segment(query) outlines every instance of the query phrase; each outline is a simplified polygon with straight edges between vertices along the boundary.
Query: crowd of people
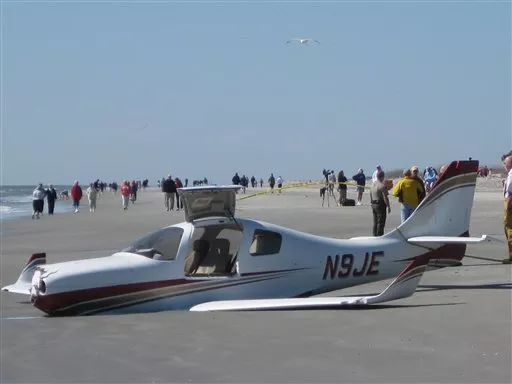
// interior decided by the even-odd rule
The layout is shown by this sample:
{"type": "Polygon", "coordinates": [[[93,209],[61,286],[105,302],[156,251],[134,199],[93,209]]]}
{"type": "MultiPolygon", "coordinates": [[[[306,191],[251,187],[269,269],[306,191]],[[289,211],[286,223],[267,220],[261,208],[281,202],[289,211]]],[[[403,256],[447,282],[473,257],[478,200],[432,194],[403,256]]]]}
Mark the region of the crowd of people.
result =
{"type": "MultiPolygon", "coordinates": [[[[241,178],[237,171],[232,178],[232,184],[241,186],[242,193],[246,194],[246,190],[249,186],[249,180],[253,189],[258,187],[258,182],[254,175],[249,179],[244,173],[241,178]]],[[[284,179],[280,176],[276,179],[272,172],[268,180],[269,189],[272,194],[276,185],[280,194],[284,183],[284,179]]],[[[260,178],[259,183],[259,187],[262,188],[264,183],[263,178],[260,178]]]]}
{"type": "Polygon", "coordinates": [[[435,168],[430,166],[425,168],[422,177],[418,167],[414,166],[409,169],[404,170],[401,179],[393,186],[392,181],[385,178],[385,173],[381,165],[377,165],[369,182],[369,180],[361,167],[352,177],[350,182],[341,169],[336,177],[334,171],[323,169],[323,173],[325,180],[325,186],[321,189],[334,196],[334,185],[338,185],[337,189],[339,193],[339,202],[338,206],[345,206],[350,205],[361,206],[365,189],[370,189],[370,203],[373,215],[373,236],[383,236],[387,216],[391,211],[391,205],[389,201],[389,194],[397,198],[401,206],[401,221],[404,222],[412,213],[429,192],[436,181],[439,173],[435,168]],[[347,199],[347,186],[355,184],[357,196],[355,200],[347,199]],[[366,183],[371,183],[370,187],[366,183]]]}
{"type": "MultiPolygon", "coordinates": [[[[107,184],[98,179],[90,183],[84,192],[83,188],[76,179],[69,190],[57,192],[52,183],[45,189],[41,183],[35,188],[32,194],[32,202],[33,208],[32,219],[39,219],[43,213],[46,198],[48,204],[48,215],[54,215],[55,201],[59,199],[72,200],[72,206],[75,214],[79,212],[82,199],[86,195],[88,202],[90,212],[95,212],[97,207],[97,201],[107,188],[116,196],[119,187],[116,181],[107,184]]],[[[132,180],[131,182],[127,180],[122,181],[120,188],[123,209],[127,211],[130,201],[134,204],[137,199],[137,194],[138,190],[148,188],[148,179],[142,180],[132,180]]]]}

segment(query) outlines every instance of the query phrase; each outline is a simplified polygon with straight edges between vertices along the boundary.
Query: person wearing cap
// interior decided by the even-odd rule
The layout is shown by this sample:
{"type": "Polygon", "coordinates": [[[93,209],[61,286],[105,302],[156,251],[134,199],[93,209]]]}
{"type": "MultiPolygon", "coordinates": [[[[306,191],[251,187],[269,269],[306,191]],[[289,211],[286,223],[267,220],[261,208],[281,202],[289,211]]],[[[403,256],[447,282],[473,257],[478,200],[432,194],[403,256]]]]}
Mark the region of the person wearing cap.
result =
{"type": "Polygon", "coordinates": [[[420,185],[421,185],[422,191],[421,195],[420,196],[420,202],[423,200],[426,195],[426,192],[424,182],[419,175],[419,170],[418,166],[415,166],[411,167],[411,177],[416,180],[417,180],[420,185]]]}
{"type": "Polygon", "coordinates": [[[366,181],[366,177],[362,168],[360,168],[357,174],[353,176],[352,180],[356,181],[357,185],[357,200],[356,205],[361,206],[362,204],[362,198],[365,188],[366,181]]]}
{"type": "Polygon", "coordinates": [[[512,154],[504,158],[503,163],[508,174],[504,186],[504,197],[505,201],[504,206],[504,226],[508,247],[508,258],[501,260],[505,264],[512,264],[512,154]]]}
{"type": "Polygon", "coordinates": [[[399,180],[393,189],[392,194],[394,197],[398,197],[399,202],[401,205],[401,223],[405,222],[407,219],[414,211],[421,201],[424,191],[423,185],[419,183],[417,179],[412,177],[412,173],[410,169],[406,169],[403,173],[403,178],[399,180]]]}
{"type": "Polygon", "coordinates": [[[370,190],[370,198],[373,215],[373,236],[382,236],[384,233],[384,228],[385,226],[387,213],[391,213],[391,209],[388,197],[388,188],[384,184],[384,179],[385,175],[383,171],[379,171],[376,176],[376,180],[373,184],[370,190]]]}

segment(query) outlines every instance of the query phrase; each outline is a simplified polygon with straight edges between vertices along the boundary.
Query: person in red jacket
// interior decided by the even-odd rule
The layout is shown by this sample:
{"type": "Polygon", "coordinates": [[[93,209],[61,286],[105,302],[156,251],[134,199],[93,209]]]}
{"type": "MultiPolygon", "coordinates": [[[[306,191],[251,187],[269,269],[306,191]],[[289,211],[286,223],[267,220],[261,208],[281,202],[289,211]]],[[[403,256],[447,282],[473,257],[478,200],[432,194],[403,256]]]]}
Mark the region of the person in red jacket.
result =
{"type": "Polygon", "coordinates": [[[74,213],[78,213],[79,211],[79,205],[83,194],[81,186],[79,185],[79,181],[75,181],[72,186],[70,192],[73,202],[73,206],[75,209],[74,213]]]}
{"type": "Polygon", "coordinates": [[[125,180],[124,180],[121,186],[120,190],[122,198],[123,205],[123,209],[126,210],[128,209],[129,198],[131,193],[131,187],[129,181],[125,180]]]}

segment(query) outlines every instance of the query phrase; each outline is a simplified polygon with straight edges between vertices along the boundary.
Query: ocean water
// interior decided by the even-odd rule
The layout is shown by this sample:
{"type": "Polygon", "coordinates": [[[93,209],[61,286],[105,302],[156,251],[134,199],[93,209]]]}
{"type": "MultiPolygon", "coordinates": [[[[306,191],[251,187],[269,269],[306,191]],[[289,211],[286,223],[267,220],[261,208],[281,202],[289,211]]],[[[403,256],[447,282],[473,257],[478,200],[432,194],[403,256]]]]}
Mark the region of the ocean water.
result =
{"type": "MultiPolygon", "coordinates": [[[[18,217],[31,216],[32,212],[32,192],[36,186],[18,185],[13,186],[0,186],[0,220],[3,220],[18,217]]],[[[72,211],[72,202],[70,198],[69,200],[57,200],[55,206],[55,213],[72,211]]],[[[69,190],[71,186],[66,186],[60,185],[54,187],[58,193],[65,190],[69,190]]],[[[43,214],[47,216],[48,208],[47,199],[45,199],[43,214]]]]}

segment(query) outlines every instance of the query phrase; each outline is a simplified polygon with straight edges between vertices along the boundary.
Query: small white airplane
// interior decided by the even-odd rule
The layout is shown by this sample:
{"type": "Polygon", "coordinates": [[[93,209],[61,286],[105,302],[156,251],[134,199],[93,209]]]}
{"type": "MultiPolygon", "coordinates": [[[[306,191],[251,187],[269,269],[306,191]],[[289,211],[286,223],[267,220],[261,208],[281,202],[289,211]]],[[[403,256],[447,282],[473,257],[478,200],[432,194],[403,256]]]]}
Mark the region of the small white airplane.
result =
{"type": "Polygon", "coordinates": [[[313,42],[314,42],[319,44],[320,42],[314,39],[308,38],[292,38],[294,39],[287,40],[286,43],[288,44],[292,42],[297,42],[301,44],[307,44],[313,42]]]}
{"type": "Polygon", "coordinates": [[[291,309],[375,304],[407,297],[413,294],[426,269],[461,265],[467,244],[488,241],[488,237],[469,237],[469,227],[479,161],[453,161],[441,174],[433,189],[408,219],[395,229],[381,237],[359,237],[348,239],[327,238],[293,230],[265,222],[234,217],[237,186],[183,188],[179,190],[185,209],[185,222],[163,228],[136,241],[125,249],[110,256],[51,264],[46,264],[46,253],[32,255],[15,284],[3,287],[5,291],[29,295],[33,305],[48,315],[59,316],[147,312],[174,310],[205,311],[291,309]],[[352,297],[311,297],[316,295],[394,277],[392,283],[379,295],[352,297]]]}

